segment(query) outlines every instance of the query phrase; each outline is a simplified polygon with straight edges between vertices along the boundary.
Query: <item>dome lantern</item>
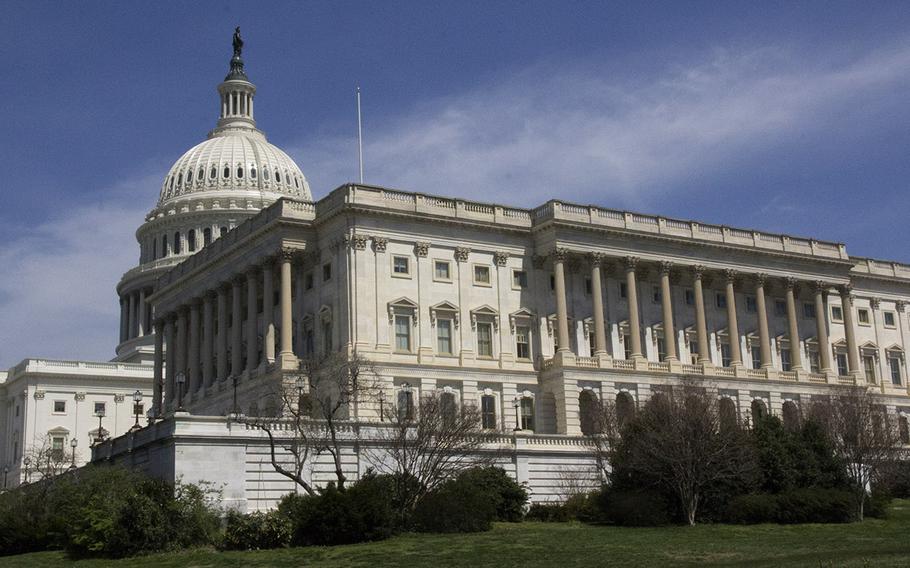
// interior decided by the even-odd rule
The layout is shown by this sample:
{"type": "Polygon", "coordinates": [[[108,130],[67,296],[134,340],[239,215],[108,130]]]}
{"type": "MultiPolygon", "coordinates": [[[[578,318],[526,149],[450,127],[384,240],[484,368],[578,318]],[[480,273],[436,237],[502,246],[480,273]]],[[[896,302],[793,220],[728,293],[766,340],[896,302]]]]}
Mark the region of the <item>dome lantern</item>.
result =
{"type": "Polygon", "coordinates": [[[220,117],[213,135],[223,129],[236,128],[250,128],[255,129],[255,121],[253,117],[253,101],[256,89],[245,74],[242,53],[243,41],[240,36],[240,28],[236,27],[233,38],[233,53],[230,63],[230,69],[224,81],[218,87],[221,105],[220,117]]]}

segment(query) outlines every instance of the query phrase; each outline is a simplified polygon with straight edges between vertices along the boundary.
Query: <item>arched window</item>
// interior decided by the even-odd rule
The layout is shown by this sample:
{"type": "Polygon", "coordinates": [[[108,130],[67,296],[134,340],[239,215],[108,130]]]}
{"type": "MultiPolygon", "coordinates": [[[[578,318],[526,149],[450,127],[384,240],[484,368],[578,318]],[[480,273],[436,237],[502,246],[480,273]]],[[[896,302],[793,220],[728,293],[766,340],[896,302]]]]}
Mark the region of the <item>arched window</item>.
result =
{"type": "Polygon", "coordinates": [[[223,169],[223,178],[227,179],[230,175],[230,170],[228,166],[226,164],[223,169]]]}
{"type": "Polygon", "coordinates": [[[728,397],[721,397],[718,404],[719,423],[720,429],[725,432],[729,432],[735,430],[738,426],[738,422],[736,406],[733,400],[728,397]]]}
{"type": "Polygon", "coordinates": [[[494,395],[488,394],[481,397],[481,409],[482,427],[485,429],[496,429],[496,399],[494,395]]]}
{"type": "Polygon", "coordinates": [[[193,172],[192,170],[188,170],[187,173],[187,180],[186,180],[188,184],[192,183],[193,176],[193,172]]]}
{"type": "Polygon", "coordinates": [[[596,395],[590,390],[586,389],[581,391],[579,398],[579,409],[581,433],[587,436],[593,435],[599,433],[601,429],[598,418],[598,401],[596,395]]]}
{"type": "Polygon", "coordinates": [[[300,188],[299,181],[298,177],[296,175],[294,178],[296,188],[298,189],[300,188]]]}
{"type": "Polygon", "coordinates": [[[237,177],[238,179],[242,179],[244,174],[242,166],[238,165],[237,170],[237,177]]]}
{"type": "Polygon", "coordinates": [[[163,235],[162,237],[161,254],[162,258],[167,256],[168,252],[168,240],[167,235],[163,235]]]}
{"type": "Polygon", "coordinates": [[[785,428],[791,431],[795,431],[799,429],[800,425],[800,418],[799,409],[796,403],[793,401],[788,400],[783,403],[782,408],[782,412],[783,424],[785,428]]]}
{"type": "Polygon", "coordinates": [[[214,165],[211,167],[210,174],[210,179],[214,179],[213,180],[217,177],[217,170],[215,166],[214,165]]]}
{"type": "Polygon", "coordinates": [[[414,405],[413,392],[406,384],[398,393],[397,399],[398,409],[398,416],[400,421],[409,421],[414,419],[414,405]]]}
{"type": "Polygon", "coordinates": [[[197,180],[198,178],[199,182],[203,182],[204,180],[204,169],[201,167],[200,166],[198,173],[197,180]]]}
{"type": "Polygon", "coordinates": [[[751,410],[753,425],[759,420],[763,419],[767,414],[767,410],[765,404],[762,400],[758,399],[753,399],[751,406],[751,410]]]}
{"type": "Polygon", "coordinates": [[[227,227],[223,226],[219,228],[219,237],[224,237],[228,231],[227,227]]]}
{"type": "Polygon", "coordinates": [[[180,234],[179,232],[175,232],[174,237],[174,241],[173,248],[174,254],[180,254],[181,252],[181,245],[180,234]]]}
{"type": "Polygon", "coordinates": [[[535,431],[535,416],[534,399],[529,396],[521,397],[520,406],[520,419],[521,429],[524,430],[535,431]]]}
{"type": "Polygon", "coordinates": [[[210,228],[204,228],[203,231],[203,246],[207,246],[211,243],[212,239],[212,233],[210,228]]]}
{"type": "Polygon", "coordinates": [[[263,177],[264,180],[267,181],[269,180],[269,175],[268,168],[264,166],[262,171],[263,177]]]}
{"type": "Polygon", "coordinates": [[[910,444],[910,419],[905,415],[901,415],[898,420],[899,439],[902,444],[910,444]]]}
{"type": "Polygon", "coordinates": [[[196,248],[196,233],[195,229],[191,229],[187,234],[187,248],[188,252],[195,252],[196,248]]]}
{"type": "Polygon", "coordinates": [[[279,171],[276,170],[275,173],[275,181],[279,183],[280,183],[281,179],[281,177],[279,171]]]}
{"type": "Polygon", "coordinates": [[[457,407],[455,394],[451,392],[443,392],[440,396],[440,410],[443,421],[449,424],[453,424],[456,418],[457,407]]]}
{"type": "Polygon", "coordinates": [[[620,392],[616,398],[616,408],[617,424],[621,427],[628,423],[635,416],[635,402],[631,395],[627,392],[620,392]]]}
{"type": "Polygon", "coordinates": [[[178,175],[177,184],[177,185],[181,185],[183,181],[183,177],[182,173],[178,175]]]}

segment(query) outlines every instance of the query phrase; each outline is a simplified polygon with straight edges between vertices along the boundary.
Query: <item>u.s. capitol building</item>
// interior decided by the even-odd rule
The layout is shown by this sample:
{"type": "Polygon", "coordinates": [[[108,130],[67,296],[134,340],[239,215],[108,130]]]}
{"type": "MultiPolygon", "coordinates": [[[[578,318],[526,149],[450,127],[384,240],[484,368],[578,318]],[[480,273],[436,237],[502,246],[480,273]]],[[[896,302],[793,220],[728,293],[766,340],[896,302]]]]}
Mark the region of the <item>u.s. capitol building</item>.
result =
{"type": "MultiPolygon", "coordinates": [[[[158,420],[95,446],[91,458],[130,464],[168,478],[203,479],[224,485],[225,501],[249,509],[266,508],[294,485],[272,471],[262,433],[224,418],[237,407],[248,416],[262,413],[264,384],[299,375],[302,358],[334,350],[355,352],[376,364],[383,394],[347,409],[351,422],[378,422],[381,400],[410,400],[434,389],[480,409],[484,428],[501,434],[504,467],[531,487],[535,501],[558,497],[567,475],[590,472],[592,461],[582,437],[584,398],[641,406],[656,391],[684,380],[705,381],[746,424],[755,412],[769,412],[795,421],[812,397],[826,395],[834,385],[868,384],[901,419],[903,436],[910,407],[905,352],[910,346],[910,265],[849,256],[843,244],[551,200],[531,209],[358,184],[344,184],[314,203],[304,173],[287,154],[269,143],[254,121],[254,87],[235,56],[228,77],[218,86],[220,118],[207,140],[186,152],[166,174],[158,202],[137,232],[141,261],[119,283],[122,313],[115,368],[143,370],[147,404],[158,420]]],[[[17,430],[9,401],[19,396],[32,413],[53,414],[26,390],[8,388],[18,376],[12,370],[1,388],[4,437],[17,430]]],[[[353,443],[344,461],[350,479],[369,468],[353,443]]],[[[21,468],[7,441],[0,462],[21,468]]],[[[309,474],[317,482],[332,475],[317,464],[309,474]]]]}

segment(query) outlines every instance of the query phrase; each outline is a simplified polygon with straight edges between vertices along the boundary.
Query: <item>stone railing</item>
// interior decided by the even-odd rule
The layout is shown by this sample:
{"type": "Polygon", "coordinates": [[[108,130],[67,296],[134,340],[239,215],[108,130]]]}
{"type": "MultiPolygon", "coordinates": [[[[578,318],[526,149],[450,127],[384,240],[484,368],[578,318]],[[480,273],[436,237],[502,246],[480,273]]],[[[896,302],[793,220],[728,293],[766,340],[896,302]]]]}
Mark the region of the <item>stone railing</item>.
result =
{"type": "Polygon", "coordinates": [[[85,374],[100,378],[109,377],[117,378],[121,376],[130,378],[145,377],[151,378],[153,370],[151,366],[131,363],[78,361],[45,359],[27,359],[22,361],[10,370],[9,375],[11,379],[26,373],[85,374]]]}
{"type": "Polygon", "coordinates": [[[864,258],[854,258],[855,264],[851,272],[861,274],[868,275],[873,277],[877,276],[881,277],[905,279],[910,280],[910,265],[889,261],[864,258]]]}

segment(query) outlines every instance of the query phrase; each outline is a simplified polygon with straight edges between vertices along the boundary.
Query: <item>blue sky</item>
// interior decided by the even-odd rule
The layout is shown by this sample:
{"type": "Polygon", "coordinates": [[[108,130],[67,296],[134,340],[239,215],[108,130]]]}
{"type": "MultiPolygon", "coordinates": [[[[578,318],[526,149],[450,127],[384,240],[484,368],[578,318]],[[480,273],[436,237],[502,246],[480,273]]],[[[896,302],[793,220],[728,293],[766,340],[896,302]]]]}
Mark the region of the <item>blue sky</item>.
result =
{"type": "Polygon", "coordinates": [[[851,254],[910,262],[907,186],[910,142],[910,10],[905,3],[641,2],[154,2],[3,2],[0,41],[5,73],[0,84],[0,151],[6,162],[2,184],[0,308],[0,366],[31,355],[110,358],[117,333],[116,281],[139,255],[132,233],[155,202],[163,174],[183,151],[203,139],[218,114],[215,87],[227,71],[232,27],[242,26],[247,72],[258,88],[256,109],[259,126],[298,161],[318,198],[356,175],[354,87],[364,90],[366,182],[533,207],[551,197],[844,242],[851,254]]]}

